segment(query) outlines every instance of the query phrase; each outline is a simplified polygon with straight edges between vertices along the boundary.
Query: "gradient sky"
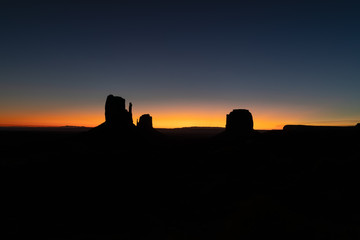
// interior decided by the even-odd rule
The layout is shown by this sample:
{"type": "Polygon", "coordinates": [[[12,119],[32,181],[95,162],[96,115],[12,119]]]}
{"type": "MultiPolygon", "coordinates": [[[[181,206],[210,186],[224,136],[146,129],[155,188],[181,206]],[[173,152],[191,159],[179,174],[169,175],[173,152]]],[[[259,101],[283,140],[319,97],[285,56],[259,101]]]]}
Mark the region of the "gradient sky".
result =
{"type": "Polygon", "coordinates": [[[69,125],[96,126],[104,121],[104,107],[107,94],[118,95],[133,103],[134,120],[142,114],[151,113],[155,127],[212,126],[225,126],[225,115],[235,108],[248,108],[253,114],[256,129],[280,128],[285,124],[353,125],[360,120],[360,1],[184,1],[30,1],[2,1],[0,7],[0,125],[32,125],[55,126],[69,125]]]}

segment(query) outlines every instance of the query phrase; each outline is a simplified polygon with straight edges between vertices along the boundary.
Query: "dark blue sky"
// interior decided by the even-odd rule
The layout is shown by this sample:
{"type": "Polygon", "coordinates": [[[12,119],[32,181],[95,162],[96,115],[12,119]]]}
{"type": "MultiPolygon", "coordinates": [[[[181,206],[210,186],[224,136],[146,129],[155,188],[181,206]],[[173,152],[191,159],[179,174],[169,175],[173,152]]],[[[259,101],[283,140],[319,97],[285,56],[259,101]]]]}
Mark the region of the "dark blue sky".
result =
{"type": "MultiPolygon", "coordinates": [[[[190,118],[199,110],[214,108],[214,113],[227,113],[233,108],[248,108],[258,116],[265,122],[267,117],[274,120],[269,128],[286,123],[313,123],[325,121],[336,121],[344,123],[360,121],[360,43],[360,2],[354,1],[128,1],[2,1],[0,12],[1,37],[0,42],[0,124],[12,124],[11,119],[22,118],[26,120],[32,113],[38,117],[61,112],[73,118],[81,117],[86,111],[98,114],[97,109],[102,113],[106,94],[120,95],[133,102],[136,114],[153,113],[160,123],[166,111],[174,112],[177,108],[190,118]],[[193,109],[185,114],[186,108],[193,109]]],[[[93,123],[85,119],[84,125],[93,123]]],[[[55,124],[54,120],[49,120],[49,124],[55,124]]],[[[172,126],[170,122],[162,125],[172,126]]],[[[198,124],[195,120],[189,124],[198,124]]]]}

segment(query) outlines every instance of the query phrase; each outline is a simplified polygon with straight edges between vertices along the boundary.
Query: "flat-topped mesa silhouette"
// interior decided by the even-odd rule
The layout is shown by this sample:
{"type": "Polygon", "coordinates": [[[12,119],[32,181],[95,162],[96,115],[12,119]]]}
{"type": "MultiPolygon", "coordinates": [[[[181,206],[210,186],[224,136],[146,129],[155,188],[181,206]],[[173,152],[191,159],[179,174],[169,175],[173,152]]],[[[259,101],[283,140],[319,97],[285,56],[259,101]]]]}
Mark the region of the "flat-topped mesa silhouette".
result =
{"type": "Polygon", "coordinates": [[[305,134],[317,134],[318,136],[327,137],[334,135],[340,136],[341,135],[346,135],[359,134],[360,126],[359,122],[357,125],[351,126],[329,126],[307,125],[286,125],[282,128],[284,133],[295,134],[300,135],[300,134],[304,135],[305,134]]]}
{"type": "Polygon", "coordinates": [[[137,127],[142,130],[153,130],[152,117],[151,118],[150,114],[143,114],[140,118],[138,124],[137,122],[137,127]]]}
{"type": "Polygon", "coordinates": [[[251,113],[246,109],[234,109],[233,111],[226,115],[226,132],[238,135],[243,135],[245,136],[251,134],[253,131],[253,118],[251,113]]]}
{"type": "Polygon", "coordinates": [[[259,135],[254,131],[253,126],[253,119],[252,115],[249,110],[245,109],[235,109],[226,115],[226,126],[225,130],[214,137],[214,140],[217,141],[224,142],[228,144],[242,142],[240,141],[246,140],[251,137],[251,138],[259,135]]]}

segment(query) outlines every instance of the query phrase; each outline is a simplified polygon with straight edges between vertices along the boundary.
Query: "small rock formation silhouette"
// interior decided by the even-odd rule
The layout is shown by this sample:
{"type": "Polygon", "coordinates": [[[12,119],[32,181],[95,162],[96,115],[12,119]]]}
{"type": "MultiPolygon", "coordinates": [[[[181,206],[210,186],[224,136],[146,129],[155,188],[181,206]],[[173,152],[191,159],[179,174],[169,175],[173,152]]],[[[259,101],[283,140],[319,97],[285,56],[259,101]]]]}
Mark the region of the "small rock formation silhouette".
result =
{"type": "Polygon", "coordinates": [[[239,135],[248,135],[252,133],[253,131],[253,119],[252,114],[248,111],[250,110],[242,109],[234,109],[233,111],[228,114],[227,113],[226,122],[226,132],[227,132],[239,135]]]}
{"type": "Polygon", "coordinates": [[[140,129],[145,130],[149,130],[153,129],[152,121],[152,117],[148,114],[143,114],[140,118],[138,124],[137,122],[137,127],[140,129]]]}

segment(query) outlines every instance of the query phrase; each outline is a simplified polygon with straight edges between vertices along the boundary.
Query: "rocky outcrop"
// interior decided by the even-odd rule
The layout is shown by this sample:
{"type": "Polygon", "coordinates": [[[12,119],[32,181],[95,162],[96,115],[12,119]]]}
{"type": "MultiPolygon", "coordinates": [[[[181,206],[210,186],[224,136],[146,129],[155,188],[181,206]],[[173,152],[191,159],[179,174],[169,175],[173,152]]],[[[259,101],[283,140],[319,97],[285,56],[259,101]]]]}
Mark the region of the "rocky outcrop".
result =
{"type": "Polygon", "coordinates": [[[137,127],[142,130],[152,130],[153,128],[152,121],[152,117],[148,114],[143,114],[140,118],[138,124],[137,122],[137,127]]]}
{"type": "Polygon", "coordinates": [[[163,136],[153,128],[152,119],[151,114],[146,114],[142,115],[137,123],[137,127],[133,124],[132,111],[132,103],[129,103],[129,111],[125,107],[125,99],[121,97],[117,96],[109,95],[106,100],[105,107],[105,122],[94,128],[89,131],[90,135],[97,137],[100,135],[106,137],[100,139],[110,142],[117,143],[122,142],[129,145],[133,141],[145,141],[157,139],[158,140],[163,136]]]}
{"type": "Polygon", "coordinates": [[[247,135],[253,132],[253,119],[252,115],[248,110],[244,109],[234,109],[233,111],[228,114],[227,113],[226,122],[226,132],[232,133],[236,134],[247,135]]]}
{"type": "Polygon", "coordinates": [[[228,144],[237,143],[243,143],[248,140],[257,136],[258,134],[253,128],[253,119],[252,115],[249,110],[245,109],[235,109],[226,115],[226,126],[225,130],[214,137],[214,141],[225,142],[228,144]]]}
{"type": "Polygon", "coordinates": [[[115,128],[129,128],[134,127],[132,116],[132,105],[130,102],[129,107],[129,111],[126,110],[125,105],[125,101],[122,97],[110,95],[107,98],[105,105],[105,123],[108,127],[115,128]]]}

